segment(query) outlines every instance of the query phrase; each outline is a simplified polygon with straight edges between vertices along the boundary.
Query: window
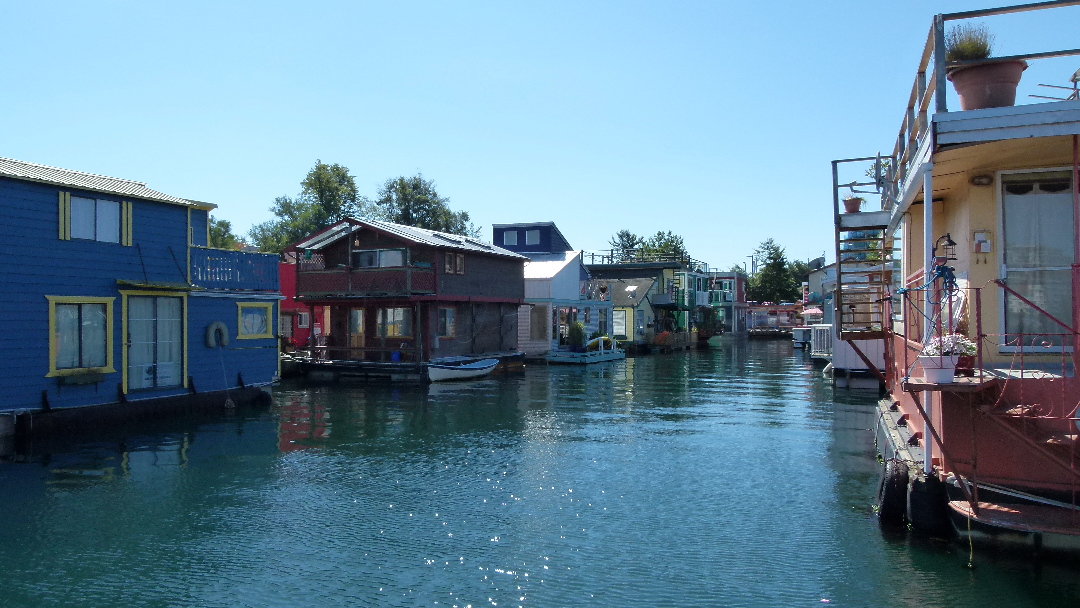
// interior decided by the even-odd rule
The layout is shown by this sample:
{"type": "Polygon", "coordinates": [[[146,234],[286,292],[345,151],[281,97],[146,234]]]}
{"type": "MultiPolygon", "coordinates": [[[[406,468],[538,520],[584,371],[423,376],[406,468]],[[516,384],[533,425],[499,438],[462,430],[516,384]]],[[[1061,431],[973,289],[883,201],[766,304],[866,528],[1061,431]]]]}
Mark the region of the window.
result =
{"type": "Polygon", "coordinates": [[[411,337],[411,310],[407,308],[385,308],[378,311],[377,324],[377,332],[380,337],[411,337]]]}
{"type": "Polygon", "coordinates": [[[639,335],[643,335],[645,330],[645,315],[643,310],[636,310],[635,315],[636,333],[639,335]]]}
{"type": "Polygon", "coordinates": [[[128,348],[127,346],[127,388],[132,389],[143,389],[184,385],[185,378],[183,363],[184,342],[183,335],[183,297],[131,295],[126,295],[128,348]]]}
{"type": "Polygon", "coordinates": [[[601,335],[608,335],[608,318],[605,310],[599,310],[597,315],[598,319],[598,330],[601,335]]]}
{"type": "Polygon", "coordinates": [[[310,324],[310,312],[299,312],[297,315],[297,328],[309,328],[310,324]]]}
{"type": "Polygon", "coordinates": [[[627,336],[626,327],[626,310],[620,309],[613,310],[612,332],[615,337],[623,337],[627,336]]]}
{"type": "Polygon", "coordinates": [[[453,274],[455,266],[455,254],[449,252],[444,254],[444,274],[453,274]]]}
{"type": "Polygon", "coordinates": [[[279,318],[279,325],[282,337],[287,338],[293,338],[293,323],[294,315],[290,314],[281,314],[279,318]]]}
{"type": "Polygon", "coordinates": [[[547,307],[538,305],[531,307],[530,315],[530,339],[535,340],[545,340],[549,338],[547,329],[551,323],[551,316],[549,315],[547,307]]]}
{"type": "Polygon", "coordinates": [[[438,327],[437,336],[440,338],[452,338],[456,336],[455,317],[456,312],[454,308],[439,308],[438,313],[438,327]]]}
{"type": "Polygon", "coordinates": [[[58,212],[59,222],[59,230],[58,235],[61,240],[79,239],[118,243],[127,246],[131,245],[131,203],[81,197],[73,197],[68,193],[60,191],[58,212]]]}
{"type": "Polygon", "coordinates": [[[540,230],[527,230],[526,233],[526,245],[538,245],[540,242],[540,230]]]}
{"type": "Polygon", "coordinates": [[[590,307],[585,307],[584,310],[584,323],[586,324],[590,323],[590,307]]]}
{"type": "Polygon", "coordinates": [[[455,270],[457,274],[465,274],[465,255],[461,253],[456,254],[456,259],[455,270]]]}
{"type": "Polygon", "coordinates": [[[113,353],[112,310],[114,298],[46,296],[49,303],[50,359],[50,369],[46,377],[73,375],[84,373],[113,373],[113,353]]]}
{"type": "Polygon", "coordinates": [[[238,303],[238,334],[237,339],[251,339],[274,338],[272,323],[273,303],[238,303]]]}
{"type": "Polygon", "coordinates": [[[384,250],[362,250],[353,252],[353,268],[375,268],[400,267],[404,266],[405,254],[405,250],[401,249],[388,249],[384,250]]]}
{"type": "Polygon", "coordinates": [[[505,245],[516,246],[518,243],[518,231],[507,231],[503,233],[503,244],[505,245]]]}

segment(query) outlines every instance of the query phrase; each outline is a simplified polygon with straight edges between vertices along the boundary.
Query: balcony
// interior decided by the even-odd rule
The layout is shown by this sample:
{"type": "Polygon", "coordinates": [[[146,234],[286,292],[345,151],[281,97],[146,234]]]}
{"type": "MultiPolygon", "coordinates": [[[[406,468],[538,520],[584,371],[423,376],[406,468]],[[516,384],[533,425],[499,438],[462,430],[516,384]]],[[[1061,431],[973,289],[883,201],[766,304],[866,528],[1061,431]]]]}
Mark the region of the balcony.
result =
{"type": "Polygon", "coordinates": [[[391,268],[368,268],[356,269],[345,266],[331,269],[319,268],[311,268],[316,265],[309,262],[303,262],[298,265],[297,286],[297,295],[306,298],[335,296],[350,297],[376,297],[421,295],[434,294],[436,290],[435,270],[428,268],[401,267],[391,268]]]}
{"type": "Polygon", "coordinates": [[[207,289],[264,291],[279,292],[278,255],[196,247],[190,247],[190,281],[194,286],[207,289]]]}

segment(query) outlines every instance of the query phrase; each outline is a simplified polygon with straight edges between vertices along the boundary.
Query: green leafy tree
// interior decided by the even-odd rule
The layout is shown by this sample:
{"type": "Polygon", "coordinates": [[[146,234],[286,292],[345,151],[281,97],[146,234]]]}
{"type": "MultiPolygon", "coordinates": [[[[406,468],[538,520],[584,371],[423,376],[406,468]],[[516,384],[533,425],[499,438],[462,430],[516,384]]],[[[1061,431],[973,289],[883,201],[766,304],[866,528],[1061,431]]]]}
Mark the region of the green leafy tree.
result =
{"type": "Polygon", "coordinates": [[[264,252],[277,253],[315,232],[347,217],[366,215],[370,213],[368,202],[358,195],[355,180],[346,167],[336,164],[330,165],[318,160],[301,183],[301,192],[297,197],[281,196],[276,198],[270,210],[277,218],[254,226],[249,232],[249,237],[264,252]]]}
{"type": "Polygon", "coordinates": [[[631,260],[636,254],[638,249],[642,246],[644,239],[625,229],[615,234],[609,241],[612,251],[612,256],[616,262],[623,262],[631,260]]]}
{"type": "Polygon", "coordinates": [[[756,301],[781,302],[797,300],[799,296],[799,289],[794,280],[786,258],[784,249],[777,244],[770,238],[760,244],[754,253],[760,264],[758,272],[750,279],[748,293],[749,299],[756,301]]]}
{"type": "Polygon", "coordinates": [[[670,231],[659,231],[644,241],[641,248],[644,255],[651,258],[657,258],[672,259],[682,261],[687,261],[689,257],[682,237],[670,231]]]}
{"type": "Polygon", "coordinates": [[[378,197],[375,203],[378,215],[391,222],[448,233],[474,237],[479,237],[479,228],[471,223],[468,212],[464,211],[455,212],[448,207],[449,198],[438,195],[433,180],[425,180],[419,172],[416,176],[388,179],[378,191],[378,197]]]}
{"type": "Polygon", "coordinates": [[[234,250],[240,248],[243,244],[240,238],[232,232],[231,222],[226,220],[216,219],[212,214],[209,218],[210,223],[209,230],[209,246],[214,248],[234,250]]]}

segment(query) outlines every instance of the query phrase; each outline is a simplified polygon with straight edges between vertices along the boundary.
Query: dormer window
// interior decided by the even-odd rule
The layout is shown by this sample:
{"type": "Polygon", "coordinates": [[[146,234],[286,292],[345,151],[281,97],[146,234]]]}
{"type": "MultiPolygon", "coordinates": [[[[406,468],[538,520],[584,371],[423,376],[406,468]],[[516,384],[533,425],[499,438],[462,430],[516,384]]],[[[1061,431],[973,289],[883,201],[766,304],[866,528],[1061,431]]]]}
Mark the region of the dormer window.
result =
{"type": "Polygon", "coordinates": [[[507,231],[503,233],[503,245],[512,246],[516,246],[518,243],[518,233],[515,229],[515,231],[507,231]]]}
{"type": "Polygon", "coordinates": [[[540,242],[540,230],[526,230],[526,245],[538,245],[540,242]]]}

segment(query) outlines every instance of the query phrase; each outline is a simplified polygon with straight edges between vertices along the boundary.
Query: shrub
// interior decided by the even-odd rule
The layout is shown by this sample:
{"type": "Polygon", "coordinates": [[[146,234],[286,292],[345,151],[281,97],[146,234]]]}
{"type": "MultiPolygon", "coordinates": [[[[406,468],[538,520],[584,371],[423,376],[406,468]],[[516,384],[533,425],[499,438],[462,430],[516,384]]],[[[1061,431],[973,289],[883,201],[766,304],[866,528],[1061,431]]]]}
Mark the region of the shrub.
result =
{"type": "Polygon", "coordinates": [[[946,62],[985,59],[990,57],[994,40],[994,36],[984,24],[963,23],[954,26],[945,33],[945,43],[946,51],[945,58],[946,62]]]}

